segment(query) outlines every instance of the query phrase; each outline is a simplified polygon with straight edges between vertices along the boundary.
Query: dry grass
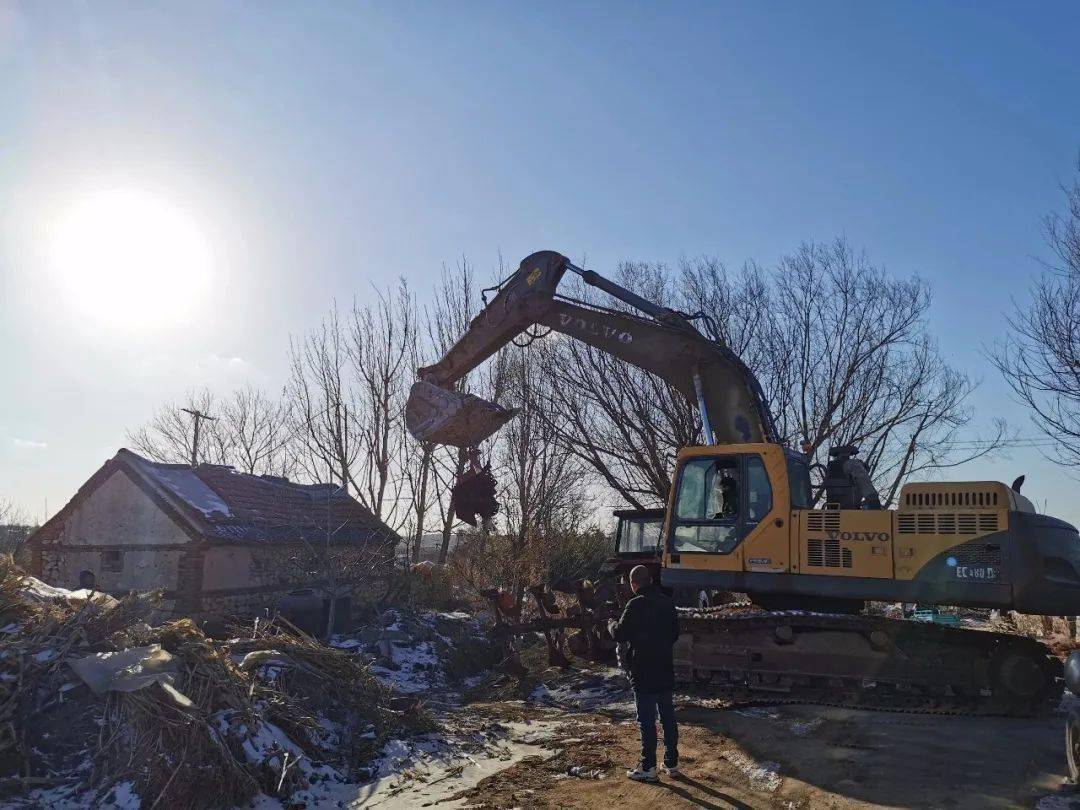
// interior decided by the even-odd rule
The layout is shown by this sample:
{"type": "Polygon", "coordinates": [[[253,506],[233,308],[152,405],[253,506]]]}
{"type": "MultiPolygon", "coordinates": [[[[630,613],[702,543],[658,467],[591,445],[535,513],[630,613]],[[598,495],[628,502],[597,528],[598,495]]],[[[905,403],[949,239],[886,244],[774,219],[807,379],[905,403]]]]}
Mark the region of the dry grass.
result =
{"type": "MultiPolygon", "coordinates": [[[[295,712],[302,712],[311,717],[320,716],[333,719],[341,725],[341,740],[336,752],[336,764],[355,776],[391,734],[426,732],[436,728],[431,715],[413,698],[401,697],[375,677],[370,668],[343,651],[329,647],[280,621],[257,624],[251,637],[230,642],[231,651],[245,656],[243,665],[253,671],[273,669],[273,695],[268,695],[268,711],[274,722],[288,730],[299,725],[295,712]],[[290,717],[280,714],[285,707],[294,712],[290,717]]],[[[318,734],[307,737],[316,743],[318,734]]]]}
{"type": "Polygon", "coordinates": [[[412,701],[405,705],[360,662],[283,624],[263,624],[246,638],[230,642],[210,640],[191,620],[183,619],[152,628],[145,622],[157,603],[156,594],[132,595],[119,600],[40,599],[29,596],[25,574],[7,557],[0,557],[0,670],[0,777],[35,780],[72,770],[76,763],[43,754],[63,741],[65,754],[91,755],[92,769],[79,775],[82,789],[96,789],[99,799],[118,781],[133,780],[144,808],[161,809],[243,805],[261,791],[284,798],[305,785],[304,769],[295,767],[299,759],[332,763],[349,776],[356,774],[392,733],[398,735],[435,728],[431,716],[412,701]],[[68,658],[156,643],[175,656],[179,671],[172,688],[156,684],[137,691],[95,697],[66,665],[68,658]],[[319,718],[331,718],[341,729],[340,739],[328,740],[319,718]]]}
{"type": "Polygon", "coordinates": [[[28,597],[26,577],[8,555],[0,556],[0,621],[7,632],[0,634],[0,767],[6,775],[33,776],[29,753],[38,746],[43,726],[34,721],[42,714],[62,705],[66,698],[62,688],[72,677],[65,664],[68,656],[110,647],[106,639],[120,630],[139,623],[150,613],[156,601],[155,594],[133,595],[121,600],[87,600],[76,602],[59,599],[42,601],[28,597]]]}

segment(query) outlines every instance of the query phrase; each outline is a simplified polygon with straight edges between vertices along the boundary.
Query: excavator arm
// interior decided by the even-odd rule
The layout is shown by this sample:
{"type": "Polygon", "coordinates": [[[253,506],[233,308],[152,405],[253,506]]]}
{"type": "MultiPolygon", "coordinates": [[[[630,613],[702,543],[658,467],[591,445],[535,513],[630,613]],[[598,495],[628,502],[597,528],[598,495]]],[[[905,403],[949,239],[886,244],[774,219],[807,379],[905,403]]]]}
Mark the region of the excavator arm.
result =
{"type": "Polygon", "coordinates": [[[750,370],[729,348],[702,335],[686,315],[656,304],[591,271],[583,270],[555,251],[542,251],[529,255],[502,285],[493,300],[473,319],[468,330],[438,363],[417,370],[420,379],[412,389],[406,416],[408,427],[419,439],[463,447],[475,446],[515,414],[492,403],[453,390],[453,384],[532,325],[541,325],[600,349],[667,381],[700,409],[707,443],[779,442],[779,438],[759,383],[750,370]],[[633,307],[639,314],[585,305],[557,295],[558,285],[567,271],[574,272],[590,285],[633,307]]]}

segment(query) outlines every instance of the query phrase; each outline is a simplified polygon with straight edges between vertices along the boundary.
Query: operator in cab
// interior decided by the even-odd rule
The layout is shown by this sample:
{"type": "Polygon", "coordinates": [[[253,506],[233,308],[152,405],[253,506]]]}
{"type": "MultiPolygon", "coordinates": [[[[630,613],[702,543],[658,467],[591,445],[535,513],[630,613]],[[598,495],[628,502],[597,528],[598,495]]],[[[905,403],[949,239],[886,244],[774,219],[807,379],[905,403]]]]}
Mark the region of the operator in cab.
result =
{"type": "Polygon", "coordinates": [[[626,666],[634,693],[641,738],[641,758],[637,767],[627,771],[627,777],[635,781],[658,782],[656,762],[657,731],[656,720],[658,714],[663,730],[665,749],[663,771],[672,776],[678,775],[678,732],[672,696],[674,685],[673,647],[679,635],[676,607],[671,596],[665,593],[658,583],[653,583],[648,568],[639,564],[630,571],[630,584],[635,596],[628,602],[620,619],[612,622],[609,628],[616,642],[627,644],[626,666]]]}
{"type": "Polygon", "coordinates": [[[737,516],[739,500],[738,495],[738,486],[734,470],[727,468],[723,468],[717,480],[720,492],[721,511],[716,515],[714,519],[733,519],[737,516]]]}

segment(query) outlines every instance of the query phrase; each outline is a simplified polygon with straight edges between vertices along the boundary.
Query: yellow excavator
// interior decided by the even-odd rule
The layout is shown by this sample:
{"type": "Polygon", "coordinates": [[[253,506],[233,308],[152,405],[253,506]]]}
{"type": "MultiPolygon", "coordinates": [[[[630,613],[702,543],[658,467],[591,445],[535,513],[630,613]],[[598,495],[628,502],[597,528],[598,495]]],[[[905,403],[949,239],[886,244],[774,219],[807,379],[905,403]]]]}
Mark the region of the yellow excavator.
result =
{"type": "Polygon", "coordinates": [[[815,492],[807,456],[782,444],[757,378],[727,346],[706,337],[694,324],[698,318],[651,302],[556,252],[544,251],[527,256],[439,363],[419,369],[406,414],[408,427],[419,439],[472,448],[498,430],[515,412],[454,389],[457,381],[521,333],[537,324],[584,342],[664,379],[699,409],[705,444],[680,449],[660,537],[663,584],[683,593],[743,592],[757,608],[745,611],[697,606],[683,609],[675,662],[681,675],[735,698],[821,703],[907,711],[1009,714],[1036,712],[1060,695],[1061,665],[1040,642],[1016,635],[867,614],[867,602],[965,606],[1069,617],[1080,613],[1080,536],[1072,525],[1037,512],[1019,488],[992,481],[905,484],[894,509],[884,509],[856,446],[833,447],[815,492]],[[568,271],[634,310],[613,309],[560,296],[556,289],[568,271]]]}

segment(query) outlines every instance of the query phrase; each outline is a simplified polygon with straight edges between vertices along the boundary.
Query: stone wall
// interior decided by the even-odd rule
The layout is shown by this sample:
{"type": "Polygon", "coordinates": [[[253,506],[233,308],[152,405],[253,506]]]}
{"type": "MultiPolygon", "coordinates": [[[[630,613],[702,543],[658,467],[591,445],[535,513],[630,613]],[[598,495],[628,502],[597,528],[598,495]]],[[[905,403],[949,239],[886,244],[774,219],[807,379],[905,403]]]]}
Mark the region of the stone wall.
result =
{"type": "MultiPolygon", "coordinates": [[[[303,587],[311,578],[313,572],[317,577],[321,564],[319,558],[313,556],[308,548],[299,544],[223,544],[210,546],[205,549],[202,588],[205,593],[240,588],[256,588],[303,587]]],[[[336,572],[344,571],[355,561],[363,571],[363,563],[369,559],[371,552],[366,549],[343,546],[331,550],[330,554],[336,572]]]]}
{"type": "Polygon", "coordinates": [[[97,588],[104,591],[121,593],[133,590],[149,590],[157,588],[171,591],[176,589],[182,549],[140,549],[136,548],[110,549],[51,548],[47,546],[42,548],[41,563],[41,578],[50,584],[72,589],[79,588],[79,575],[84,569],[94,572],[97,588]],[[120,571],[103,565],[103,558],[109,555],[108,563],[113,563],[119,555],[120,571]]]}
{"type": "Polygon", "coordinates": [[[40,539],[40,547],[35,547],[32,571],[51,584],[71,588],[79,587],[79,574],[85,570],[93,572],[98,589],[111,592],[154,589],[175,590],[178,585],[179,565],[185,549],[192,543],[185,531],[121,470],[117,470],[69,513],[58,527],[40,539]]]}
{"type": "Polygon", "coordinates": [[[220,593],[212,595],[203,595],[201,599],[201,613],[216,616],[236,616],[240,617],[262,615],[265,610],[275,611],[281,603],[282,598],[286,595],[291,588],[287,588],[279,590],[251,592],[247,593],[220,593]]]}
{"type": "MultiPolygon", "coordinates": [[[[313,561],[310,550],[301,544],[222,544],[207,547],[203,553],[202,590],[199,607],[203,613],[221,615],[253,615],[278,608],[283,598],[292,590],[320,586],[319,565],[313,561]]],[[[343,585],[341,589],[360,601],[381,594],[385,581],[381,575],[370,574],[361,577],[359,582],[343,585]]],[[[331,551],[331,557],[335,562],[335,570],[344,572],[352,560],[367,561],[372,553],[362,548],[341,547],[331,551]]]]}

